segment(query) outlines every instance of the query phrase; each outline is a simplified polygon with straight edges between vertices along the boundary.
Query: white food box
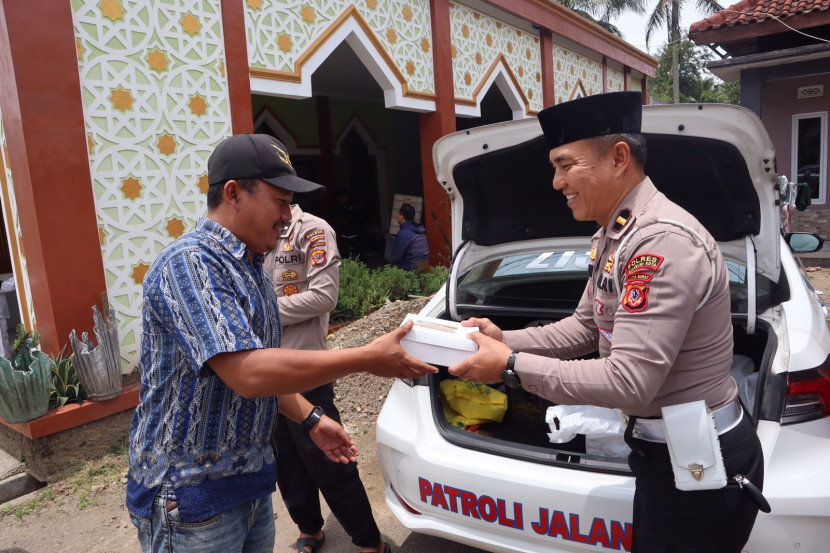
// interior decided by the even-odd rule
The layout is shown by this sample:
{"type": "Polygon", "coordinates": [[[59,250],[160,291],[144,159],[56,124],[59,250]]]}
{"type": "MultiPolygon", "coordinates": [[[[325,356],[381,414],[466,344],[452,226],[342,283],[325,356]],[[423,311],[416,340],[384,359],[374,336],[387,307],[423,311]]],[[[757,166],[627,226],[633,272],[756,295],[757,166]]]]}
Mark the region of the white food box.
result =
{"type": "Polygon", "coordinates": [[[478,350],[478,344],[467,336],[469,333],[478,331],[479,327],[466,327],[457,322],[434,318],[408,314],[402,324],[412,320],[414,324],[411,330],[401,341],[402,348],[409,354],[429,364],[449,367],[459,363],[478,350]]]}

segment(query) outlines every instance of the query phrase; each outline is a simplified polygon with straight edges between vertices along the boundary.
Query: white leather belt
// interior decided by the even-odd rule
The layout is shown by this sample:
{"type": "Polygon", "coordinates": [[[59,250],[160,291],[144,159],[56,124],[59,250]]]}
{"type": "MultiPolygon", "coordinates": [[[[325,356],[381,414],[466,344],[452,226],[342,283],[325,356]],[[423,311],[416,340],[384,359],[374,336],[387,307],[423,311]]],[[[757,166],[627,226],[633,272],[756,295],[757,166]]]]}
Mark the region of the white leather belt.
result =
{"type": "MultiPolygon", "coordinates": [[[[743,415],[743,410],[738,399],[736,398],[726,405],[712,411],[717,434],[721,435],[733,429],[741,422],[743,415]]],[[[654,442],[666,443],[665,427],[661,418],[649,419],[637,418],[632,431],[632,437],[654,442]]]]}

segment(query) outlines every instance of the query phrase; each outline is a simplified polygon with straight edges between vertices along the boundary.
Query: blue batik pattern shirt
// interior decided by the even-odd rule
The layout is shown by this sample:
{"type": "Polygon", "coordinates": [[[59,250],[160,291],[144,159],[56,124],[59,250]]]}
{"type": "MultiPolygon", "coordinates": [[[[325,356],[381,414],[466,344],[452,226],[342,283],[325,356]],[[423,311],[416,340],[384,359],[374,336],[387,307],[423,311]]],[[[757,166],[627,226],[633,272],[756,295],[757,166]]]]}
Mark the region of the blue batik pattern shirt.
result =
{"type": "Polygon", "coordinates": [[[143,330],[139,370],[141,378],[140,401],[133,418],[130,433],[130,471],[127,489],[127,508],[137,516],[150,519],[153,500],[164,483],[173,486],[182,522],[204,521],[224,511],[275,491],[276,468],[272,437],[278,409],[277,397],[246,399],[234,392],[214,373],[206,362],[220,353],[279,347],[281,335],[276,294],[262,267],[263,255],[250,256],[248,248],[223,226],[207,218],[199,219],[196,229],[165,248],[145,276],[143,288],[143,330]]]}

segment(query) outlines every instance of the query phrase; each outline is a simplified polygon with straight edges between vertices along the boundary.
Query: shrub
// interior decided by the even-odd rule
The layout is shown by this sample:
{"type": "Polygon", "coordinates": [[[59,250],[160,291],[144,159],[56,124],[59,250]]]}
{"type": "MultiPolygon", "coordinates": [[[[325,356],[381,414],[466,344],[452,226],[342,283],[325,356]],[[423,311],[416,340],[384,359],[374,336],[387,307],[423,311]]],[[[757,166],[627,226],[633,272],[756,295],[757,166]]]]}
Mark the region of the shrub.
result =
{"type": "Polygon", "coordinates": [[[448,268],[439,266],[424,270],[409,272],[396,267],[388,266],[372,270],[356,259],[344,259],[340,268],[339,294],[338,303],[331,315],[331,322],[335,324],[360,318],[384,305],[388,301],[404,300],[415,295],[430,295],[438,290],[447,278],[448,268]]]}
{"type": "Polygon", "coordinates": [[[359,318],[372,311],[377,309],[384,304],[388,296],[383,290],[379,288],[369,269],[362,262],[352,259],[343,259],[340,269],[339,292],[338,303],[331,315],[331,323],[337,323],[359,318]]]}
{"type": "Polygon", "coordinates": [[[429,296],[436,292],[446,283],[449,273],[448,267],[440,266],[436,266],[424,271],[418,271],[416,272],[419,282],[421,295],[429,296]]]}

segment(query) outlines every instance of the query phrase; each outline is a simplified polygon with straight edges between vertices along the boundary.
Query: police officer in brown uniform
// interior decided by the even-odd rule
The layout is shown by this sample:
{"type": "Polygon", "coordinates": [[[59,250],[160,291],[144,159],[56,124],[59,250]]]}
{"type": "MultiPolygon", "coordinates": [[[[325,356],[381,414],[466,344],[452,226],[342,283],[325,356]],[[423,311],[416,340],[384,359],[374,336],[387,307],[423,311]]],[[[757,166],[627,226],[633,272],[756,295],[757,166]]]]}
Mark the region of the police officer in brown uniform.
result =
{"type": "Polygon", "coordinates": [[[626,440],[632,450],[628,462],[636,478],[633,519],[635,552],[739,552],[750,534],[758,509],[740,474],[760,489],[763,479],[763,458],[759,440],[737,397],[737,385],[729,373],[733,346],[728,272],[715,240],[693,216],[666,198],[645,175],[646,143],[641,133],[642,98],[639,92],[621,92],[588,97],[546,108],[538,116],[547,141],[554,170],[553,187],[564,194],[576,220],[595,220],[601,227],[592,239],[590,278],[574,315],[545,327],[503,332],[487,319],[472,319],[464,324],[479,326],[481,331],[471,336],[480,345],[478,352],[450,370],[453,375],[479,382],[503,381],[560,404],[586,404],[617,408],[629,416],[626,440]],[[663,408],[703,399],[713,416],[728,481],[725,487],[701,491],[677,490],[661,418],[663,408]],[[571,360],[598,350],[598,359],[571,360]]]}
{"type": "MultiPolygon", "coordinates": [[[[279,417],[274,435],[277,449],[277,483],[289,513],[301,533],[296,545],[299,552],[318,552],[325,540],[319,496],[321,491],[333,513],[361,551],[390,551],[389,546],[383,543],[355,463],[345,464],[332,463],[321,453],[302,426],[284,417],[279,417]]],[[[280,319],[283,326],[282,347],[305,350],[325,350],[330,312],[335,308],[338,299],[340,256],[337,248],[335,233],[325,220],[303,211],[298,204],[291,205],[291,220],[284,229],[275,248],[266,255],[263,265],[271,278],[278,299],[280,319]]],[[[303,393],[306,399],[339,423],[340,415],[334,403],[333,383],[328,383],[303,393]]]]}

